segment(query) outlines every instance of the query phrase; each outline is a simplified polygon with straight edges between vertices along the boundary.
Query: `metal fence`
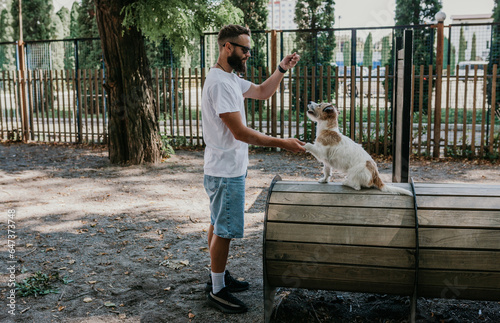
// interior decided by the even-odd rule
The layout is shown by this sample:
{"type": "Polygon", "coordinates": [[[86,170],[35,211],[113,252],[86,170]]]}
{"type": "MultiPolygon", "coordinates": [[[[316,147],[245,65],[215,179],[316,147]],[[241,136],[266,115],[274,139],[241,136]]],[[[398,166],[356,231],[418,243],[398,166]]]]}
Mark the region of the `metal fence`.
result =
{"type": "MultiPolygon", "coordinates": [[[[498,89],[496,68],[486,69],[489,58],[494,51],[492,42],[495,24],[445,25],[444,68],[436,69],[436,32],[433,26],[409,26],[315,30],[256,31],[252,33],[252,58],[248,63],[247,79],[259,84],[266,79],[283,56],[294,51],[300,52],[302,58],[297,67],[287,74],[274,98],[266,101],[246,100],[248,125],[262,132],[283,137],[298,137],[308,141],[314,139],[314,126],[305,116],[306,103],[311,100],[335,102],[341,114],[340,125],[342,131],[372,152],[389,155],[391,147],[392,67],[393,39],[405,28],[411,27],[414,31],[414,43],[412,141],[414,154],[430,154],[435,122],[432,115],[436,105],[436,82],[442,83],[441,116],[439,139],[441,155],[499,157],[499,116],[495,114],[488,88],[498,89]]],[[[27,63],[31,69],[25,78],[29,116],[30,139],[38,141],[88,142],[107,143],[107,97],[102,85],[106,78],[98,39],[52,42],[28,42],[26,47],[27,63]]],[[[215,33],[207,33],[200,38],[198,52],[189,59],[173,57],[168,44],[147,44],[148,56],[152,62],[155,92],[161,133],[172,141],[192,145],[202,145],[199,104],[201,97],[201,89],[207,69],[215,64],[218,53],[215,33]]],[[[4,68],[0,75],[0,139],[18,139],[22,128],[21,111],[21,74],[15,70],[8,71],[4,68]]],[[[0,51],[15,53],[17,47],[12,43],[0,44],[0,51]]],[[[15,59],[5,59],[1,62],[5,68],[7,62],[17,64],[15,59]]]]}

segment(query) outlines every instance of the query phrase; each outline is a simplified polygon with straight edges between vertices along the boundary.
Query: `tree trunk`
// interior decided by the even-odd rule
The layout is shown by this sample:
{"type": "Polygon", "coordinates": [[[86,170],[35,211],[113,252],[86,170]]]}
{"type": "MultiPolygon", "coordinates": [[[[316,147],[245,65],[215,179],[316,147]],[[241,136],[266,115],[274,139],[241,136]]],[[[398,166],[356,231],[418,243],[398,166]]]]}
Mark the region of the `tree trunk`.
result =
{"type": "Polygon", "coordinates": [[[132,164],[155,163],[161,161],[161,142],[157,120],[150,68],[145,49],[144,40],[142,34],[134,28],[125,31],[122,25],[123,17],[120,13],[123,7],[133,1],[127,0],[94,0],[96,7],[96,15],[106,68],[106,81],[105,88],[108,93],[109,103],[109,156],[111,163],[128,163],[132,164]]]}

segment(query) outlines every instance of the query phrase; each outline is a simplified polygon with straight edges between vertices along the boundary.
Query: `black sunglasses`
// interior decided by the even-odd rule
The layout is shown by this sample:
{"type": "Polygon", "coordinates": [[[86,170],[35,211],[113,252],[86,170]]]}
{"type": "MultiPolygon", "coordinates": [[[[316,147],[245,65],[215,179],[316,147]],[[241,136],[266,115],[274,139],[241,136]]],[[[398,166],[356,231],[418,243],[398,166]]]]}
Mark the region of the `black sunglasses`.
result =
{"type": "MultiPolygon", "coordinates": [[[[245,54],[251,51],[251,48],[246,46],[241,45],[233,42],[228,42],[231,44],[238,47],[241,47],[242,49],[243,54],[245,54]]],[[[224,43],[223,48],[225,45],[224,43]]]]}

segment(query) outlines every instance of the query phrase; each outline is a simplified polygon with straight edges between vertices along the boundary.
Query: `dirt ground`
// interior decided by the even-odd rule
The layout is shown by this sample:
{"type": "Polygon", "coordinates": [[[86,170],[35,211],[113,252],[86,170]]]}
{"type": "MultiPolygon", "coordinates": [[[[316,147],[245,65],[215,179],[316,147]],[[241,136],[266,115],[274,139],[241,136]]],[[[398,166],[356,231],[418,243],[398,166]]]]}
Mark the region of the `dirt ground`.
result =
{"type": "MultiPolygon", "coordinates": [[[[208,199],[203,188],[203,151],[178,150],[176,155],[158,165],[126,166],[111,165],[104,147],[78,147],[73,145],[0,144],[0,196],[2,220],[2,239],[6,236],[9,210],[15,210],[15,277],[18,283],[39,271],[48,275],[56,273],[70,282],[54,281],[53,286],[59,292],[35,297],[15,297],[15,317],[8,313],[10,274],[4,264],[0,281],[1,322],[263,322],[262,275],[262,235],[265,201],[269,184],[277,173],[285,180],[311,181],[320,178],[321,165],[309,156],[265,151],[251,151],[247,183],[245,237],[232,243],[228,269],[235,275],[251,282],[250,290],[237,295],[249,305],[249,312],[241,315],[225,315],[207,306],[203,289],[209,273],[209,258],[206,245],[206,231],[209,222],[208,199]]],[[[274,315],[274,322],[404,322],[409,314],[409,297],[325,291],[283,289],[278,291],[279,306],[274,315]]],[[[500,184],[499,164],[473,161],[442,160],[411,160],[411,174],[416,182],[448,182],[500,184]]],[[[434,299],[418,299],[418,322],[500,322],[500,302],[487,302],[434,299]]],[[[390,181],[391,165],[389,161],[378,160],[383,180],[390,181]]],[[[9,251],[6,244],[1,244],[2,259],[8,260],[9,251]]],[[[336,181],[344,177],[337,172],[336,181]]]]}

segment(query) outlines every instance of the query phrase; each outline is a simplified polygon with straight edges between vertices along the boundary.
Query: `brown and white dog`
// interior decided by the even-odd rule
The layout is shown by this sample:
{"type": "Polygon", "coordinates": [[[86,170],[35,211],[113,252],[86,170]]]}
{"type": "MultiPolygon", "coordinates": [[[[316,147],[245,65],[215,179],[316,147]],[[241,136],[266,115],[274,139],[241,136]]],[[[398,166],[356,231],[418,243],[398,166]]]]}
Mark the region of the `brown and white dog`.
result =
{"type": "Polygon", "coordinates": [[[314,144],[306,143],[305,149],[316,157],[319,161],[323,162],[324,166],[323,170],[324,176],[318,181],[321,183],[327,183],[331,175],[332,168],[339,169],[347,174],[346,179],[342,184],[359,191],[363,187],[375,187],[384,192],[395,194],[402,194],[412,196],[411,192],[405,189],[384,184],[379,175],[378,169],[376,164],[369,154],[358,144],[349,138],[340,133],[338,126],[338,112],[332,103],[323,103],[319,104],[312,102],[308,106],[307,116],[317,123],[316,139],[314,144]]]}

